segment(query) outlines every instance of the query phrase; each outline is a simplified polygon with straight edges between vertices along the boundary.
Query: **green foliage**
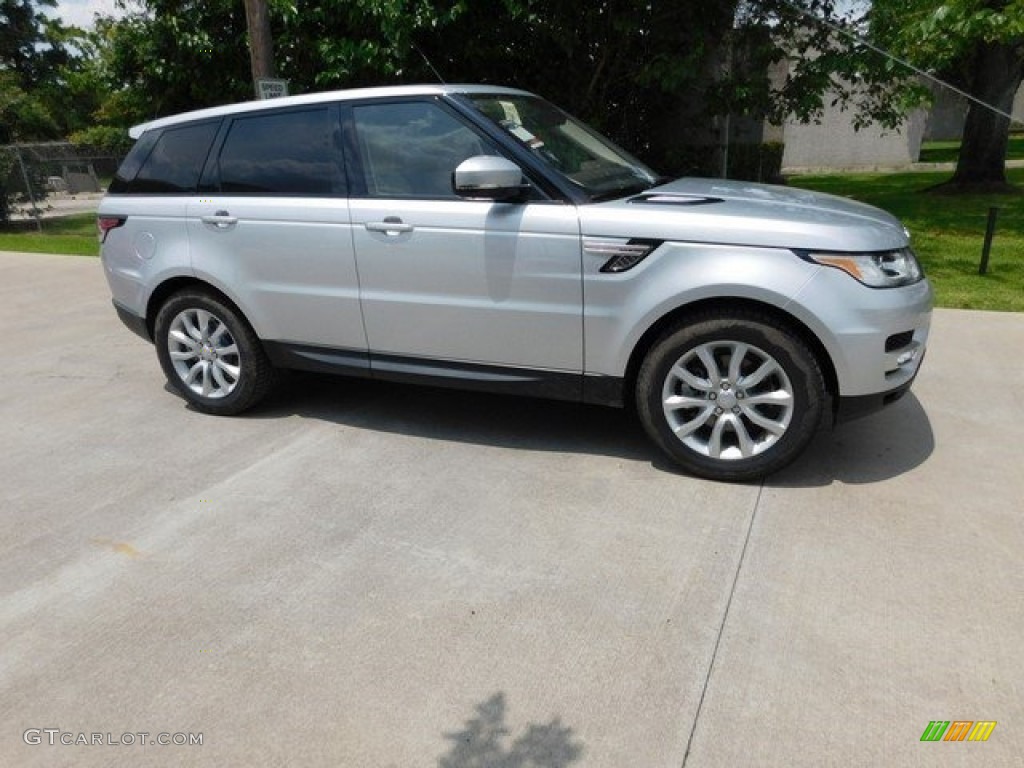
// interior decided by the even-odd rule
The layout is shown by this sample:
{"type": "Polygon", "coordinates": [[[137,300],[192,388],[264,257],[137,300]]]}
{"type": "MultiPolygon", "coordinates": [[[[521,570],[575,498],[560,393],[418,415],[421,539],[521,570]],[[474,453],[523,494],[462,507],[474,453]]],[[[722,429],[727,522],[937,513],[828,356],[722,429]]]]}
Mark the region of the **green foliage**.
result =
{"type": "MultiPolygon", "coordinates": [[[[270,0],[271,21],[278,75],[289,80],[291,92],[437,80],[433,67],[447,81],[514,85],[541,93],[597,127],[658,167],[670,167],[680,144],[707,143],[713,114],[778,115],[794,109],[809,115],[821,101],[805,89],[824,87],[828,79],[803,78],[773,91],[766,74],[768,64],[781,58],[790,43],[783,37],[807,26],[784,0],[760,0],[757,13],[740,14],[740,28],[733,32],[737,1],[687,0],[672,3],[626,0],[585,3],[566,0],[330,0],[310,5],[270,0]],[[731,45],[742,48],[742,62],[723,74],[722,67],[731,45]]],[[[103,124],[123,127],[157,116],[251,97],[243,4],[229,0],[191,1],[145,0],[144,10],[99,24],[97,42],[109,93],[96,115],[103,124]]],[[[801,0],[816,12],[833,13],[832,0],[801,0]]],[[[821,36],[810,33],[808,46],[821,36]]]]}
{"type": "Polygon", "coordinates": [[[114,126],[104,125],[96,125],[76,132],[69,136],[69,141],[77,147],[85,148],[98,154],[120,156],[126,154],[131,147],[132,141],[126,130],[114,126]]]}
{"type": "Polygon", "coordinates": [[[86,125],[99,100],[98,82],[88,71],[88,46],[85,33],[48,18],[40,11],[56,6],[55,0],[0,0],[0,140],[54,140],[86,125]]]}

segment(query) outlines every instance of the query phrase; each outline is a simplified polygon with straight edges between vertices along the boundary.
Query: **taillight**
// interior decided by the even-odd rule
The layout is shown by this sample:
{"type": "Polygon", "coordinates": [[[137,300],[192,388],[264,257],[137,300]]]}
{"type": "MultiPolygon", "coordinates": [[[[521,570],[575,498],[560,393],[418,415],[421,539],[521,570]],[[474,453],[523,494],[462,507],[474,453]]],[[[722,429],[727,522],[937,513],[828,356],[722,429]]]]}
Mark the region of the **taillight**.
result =
{"type": "Polygon", "coordinates": [[[123,225],[126,221],[126,217],[118,217],[102,216],[97,218],[98,235],[100,243],[104,242],[109,232],[123,225]]]}

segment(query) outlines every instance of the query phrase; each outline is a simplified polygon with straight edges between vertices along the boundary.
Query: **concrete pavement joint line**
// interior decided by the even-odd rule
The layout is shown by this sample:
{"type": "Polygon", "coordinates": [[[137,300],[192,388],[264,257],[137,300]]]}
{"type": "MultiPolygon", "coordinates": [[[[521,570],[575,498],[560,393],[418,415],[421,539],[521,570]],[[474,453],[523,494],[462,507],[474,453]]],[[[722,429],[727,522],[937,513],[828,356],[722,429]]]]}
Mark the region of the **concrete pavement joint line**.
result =
{"type": "Polygon", "coordinates": [[[701,714],[705,698],[714,669],[715,663],[735,592],[750,540],[754,523],[764,489],[764,480],[759,485],[742,548],[715,642],[708,668],[689,735],[681,768],[685,768],[689,758],[695,733],[701,714]]]}

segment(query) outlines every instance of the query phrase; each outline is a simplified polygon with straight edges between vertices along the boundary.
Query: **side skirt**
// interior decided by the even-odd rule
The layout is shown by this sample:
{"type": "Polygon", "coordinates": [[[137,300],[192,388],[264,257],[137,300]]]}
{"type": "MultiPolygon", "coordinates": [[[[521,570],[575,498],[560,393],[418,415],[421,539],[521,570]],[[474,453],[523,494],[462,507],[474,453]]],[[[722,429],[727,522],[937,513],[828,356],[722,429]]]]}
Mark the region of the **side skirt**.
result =
{"type": "Polygon", "coordinates": [[[597,376],[558,371],[499,366],[371,353],[364,351],[265,341],[264,347],[272,363],[278,367],[448,388],[579,402],[619,407],[623,404],[623,380],[617,377],[597,376]]]}

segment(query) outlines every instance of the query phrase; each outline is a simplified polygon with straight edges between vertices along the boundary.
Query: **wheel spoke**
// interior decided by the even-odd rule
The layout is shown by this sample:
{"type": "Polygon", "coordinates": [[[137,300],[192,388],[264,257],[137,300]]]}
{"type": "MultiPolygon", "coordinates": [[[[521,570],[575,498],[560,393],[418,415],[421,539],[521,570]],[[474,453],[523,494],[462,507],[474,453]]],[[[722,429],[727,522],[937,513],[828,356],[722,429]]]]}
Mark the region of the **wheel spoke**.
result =
{"type": "Polygon", "coordinates": [[[231,385],[225,377],[225,373],[220,365],[214,364],[209,366],[211,371],[212,376],[217,386],[217,388],[225,393],[230,390],[231,385]]]}
{"type": "Polygon", "coordinates": [[[212,323],[213,327],[209,334],[209,340],[215,347],[217,344],[217,340],[228,332],[227,326],[222,322],[216,318],[212,318],[212,323]]]}
{"type": "Polygon", "coordinates": [[[238,349],[236,344],[233,343],[226,347],[218,347],[216,351],[219,357],[231,356],[233,355],[238,356],[238,349]]]}
{"type": "Polygon", "coordinates": [[[200,360],[191,366],[183,377],[183,381],[187,384],[191,386],[193,382],[195,382],[197,376],[202,372],[204,365],[204,361],[200,360]]]}
{"type": "Polygon", "coordinates": [[[676,436],[680,439],[686,438],[705,425],[712,416],[714,412],[714,408],[709,405],[700,413],[692,419],[672,428],[676,436]]]}
{"type": "Polygon", "coordinates": [[[182,350],[175,351],[173,350],[169,353],[172,360],[186,361],[195,359],[198,356],[196,351],[192,349],[182,350]]]}
{"type": "Polygon", "coordinates": [[[212,366],[206,361],[202,361],[202,395],[205,397],[210,397],[212,390],[212,377],[211,370],[212,366]]]}
{"type": "Polygon", "coordinates": [[[793,400],[792,394],[784,390],[775,390],[775,391],[749,396],[743,401],[744,405],[750,407],[762,405],[772,405],[788,407],[792,404],[793,400]]]}
{"type": "Polygon", "coordinates": [[[744,458],[748,458],[754,455],[754,442],[747,430],[743,420],[734,416],[730,416],[729,422],[737,437],[741,454],[744,458]]]}
{"type": "Polygon", "coordinates": [[[705,408],[709,407],[708,400],[704,397],[700,397],[681,395],[673,395],[664,399],[664,408],[673,410],[699,408],[705,408]]]}
{"type": "MultiPolygon", "coordinates": [[[[240,375],[240,367],[226,363],[222,359],[218,358],[214,363],[214,368],[215,372],[222,372],[231,378],[232,382],[237,382],[240,375]]],[[[223,386],[227,387],[229,386],[226,382],[223,386]]]]}
{"type": "Polygon", "coordinates": [[[203,338],[201,329],[197,326],[195,318],[192,317],[189,312],[183,312],[179,317],[180,322],[188,336],[196,342],[202,342],[203,338]]]}
{"type": "Polygon", "coordinates": [[[769,359],[762,363],[757,370],[752,373],[737,380],[737,387],[748,389],[756,386],[768,376],[773,373],[779,368],[775,361],[769,359]]]}
{"type": "Polygon", "coordinates": [[[696,351],[698,357],[705,367],[712,387],[718,387],[721,382],[721,377],[717,362],[708,346],[706,345],[698,348],[696,351]]]}
{"type": "Polygon", "coordinates": [[[180,330],[174,329],[169,334],[171,339],[181,345],[187,347],[193,354],[198,353],[198,349],[199,345],[196,340],[180,330]]]}
{"type": "Polygon", "coordinates": [[[776,436],[780,436],[787,430],[789,418],[789,413],[787,410],[783,420],[773,420],[760,414],[752,408],[743,405],[742,409],[743,415],[757,426],[767,431],[776,436]]]}
{"type": "Polygon", "coordinates": [[[196,309],[196,324],[201,335],[200,340],[205,341],[209,341],[209,328],[212,316],[209,312],[201,309],[196,309]]]}
{"type": "Polygon", "coordinates": [[[732,349],[728,369],[728,380],[734,384],[740,379],[741,373],[741,367],[749,348],[745,343],[735,343],[732,349]]]}
{"type": "Polygon", "coordinates": [[[710,437],[708,443],[708,453],[711,458],[717,459],[721,458],[722,446],[722,437],[727,421],[726,417],[722,416],[716,420],[710,437]]]}
{"type": "Polygon", "coordinates": [[[677,364],[671,369],[671,374],[681,380],[692,389],[697,391],[708,392],[713,388],[711,381],[699,378],[681,365],[677,364]]]}

